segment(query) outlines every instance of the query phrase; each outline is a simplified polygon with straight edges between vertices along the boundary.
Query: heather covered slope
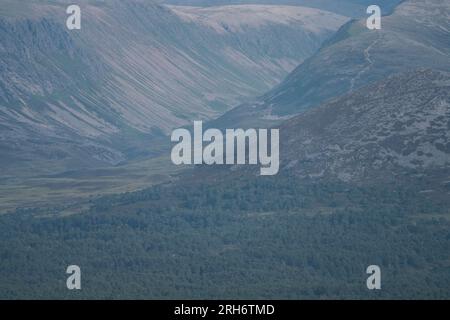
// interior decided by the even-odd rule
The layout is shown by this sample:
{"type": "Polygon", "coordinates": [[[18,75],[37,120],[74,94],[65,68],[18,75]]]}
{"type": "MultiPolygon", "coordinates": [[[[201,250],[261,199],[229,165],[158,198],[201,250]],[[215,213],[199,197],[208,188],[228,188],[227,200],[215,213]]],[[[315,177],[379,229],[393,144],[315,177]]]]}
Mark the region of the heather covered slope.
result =
{"type": "Polygon", "coordinates": [[[342,97],[322,106],[311,110],[284,123],[281,127],[282,165],[285,170],[301,178],[326,179],[335,179],[367,184],[396,182],[406,184],[411,183],[429,185],[428,193],[436,192],[446,196],[450,190],[450,73],[427,70],[420,70],[413,72],[393,76],[374,85],[368,86],[354,93],[342,97]]]}

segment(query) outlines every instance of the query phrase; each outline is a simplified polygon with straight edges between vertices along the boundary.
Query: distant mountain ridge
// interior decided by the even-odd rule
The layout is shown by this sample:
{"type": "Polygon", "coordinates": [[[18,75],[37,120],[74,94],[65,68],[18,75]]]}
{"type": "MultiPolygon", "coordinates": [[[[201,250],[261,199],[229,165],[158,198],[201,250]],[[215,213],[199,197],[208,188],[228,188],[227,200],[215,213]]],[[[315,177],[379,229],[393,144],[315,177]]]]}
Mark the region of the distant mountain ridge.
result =
{"type": "Polygon", "coordinates": [[[376,1],[368,0],[162,0],[166,3],[179,5],[200,6],[234,5],[239,4],[261,4],[284,5],[295,5],[311,7],[329,11],[348,16],[355,17],[361,17],[366,15],[366,10],[369,5],[376,4],[380,6],[384,13],[389,13],[402,0],[380,0],[376,1]]]}
{"type": "Polygon", "coordinates": [[[450,71],[450,21],[448,17],[450,10],[450,3],[437,0],[409,0],[400,4],[392,15],[382,18],[382,30],[367,30],[364,19],[347,23],[321,48],[319,52],[296,68],[284,81],[269,92],[252,102],[244,104],[232,110],[212,123],[212,126],[225,127],[238,124],[244,127],[276,125],[287,119],[312,107],[317,106],[329,100],[354,91],[364,86],[381,80],[393,74],[405,72],[419,68],[426,68],[446,71],[450,71]]]}

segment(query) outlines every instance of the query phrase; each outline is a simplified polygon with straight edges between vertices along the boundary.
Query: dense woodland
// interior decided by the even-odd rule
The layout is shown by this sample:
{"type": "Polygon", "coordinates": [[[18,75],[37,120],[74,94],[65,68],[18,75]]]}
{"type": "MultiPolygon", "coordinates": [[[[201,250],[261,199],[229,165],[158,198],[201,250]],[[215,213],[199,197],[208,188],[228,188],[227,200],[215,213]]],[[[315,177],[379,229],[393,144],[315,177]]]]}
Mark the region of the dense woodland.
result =
{"type": "Polygon", "coordinates": [[[0,217],[0,298],[245,298],[249,299],[270,298],[450,298],[450,223],[447,205],[427,199],[412,186],[357,187],[339,183],[300,182],[291,177],[278,176],[277,179],[264,177],[247,180],[224,181],[220,185],[202,184],[154,187],[138,192],[92,199],[86,213],[60,216],[61,208],[20,210],[0,217]],[[377,263],[382,269],[382,291],[369,291],[366,287],[366,267],[377,263]],[[72,264],[80,265],[82,272],[82,290],[69,291],[66,287],[66,267],[72,264]]]}

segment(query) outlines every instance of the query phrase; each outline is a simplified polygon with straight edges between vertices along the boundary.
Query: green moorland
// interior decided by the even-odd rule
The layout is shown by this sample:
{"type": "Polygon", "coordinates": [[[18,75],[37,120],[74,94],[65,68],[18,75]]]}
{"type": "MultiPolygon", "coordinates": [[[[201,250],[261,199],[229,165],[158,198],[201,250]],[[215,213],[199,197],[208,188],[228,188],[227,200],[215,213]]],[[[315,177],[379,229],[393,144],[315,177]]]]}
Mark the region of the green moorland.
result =
{"type": "Polygon", "coordinates": [[[147,188],[152,185],[163,183],[176,179],[175,175],[179,172],[180,168],[173,165],[164,157],[157,157],[147,159],[131,161],[120,165],[101,168],[94,168],[82,170],[64,171],[63,168],[52,167],[56,173],[42,173],[39,164],[35,164],[37,174],[31,174],[32,168],[22,174],[3,176],[0,180],[0,215],[18,209],[23,208],[51,206],[55,203],[64,203],[68,207],[66,212],[72,212],[72,206],[74,213],[79,212],[80,203],[87,205],[90,198],[97,197],[102,195],[129,192],[147,188]]]}

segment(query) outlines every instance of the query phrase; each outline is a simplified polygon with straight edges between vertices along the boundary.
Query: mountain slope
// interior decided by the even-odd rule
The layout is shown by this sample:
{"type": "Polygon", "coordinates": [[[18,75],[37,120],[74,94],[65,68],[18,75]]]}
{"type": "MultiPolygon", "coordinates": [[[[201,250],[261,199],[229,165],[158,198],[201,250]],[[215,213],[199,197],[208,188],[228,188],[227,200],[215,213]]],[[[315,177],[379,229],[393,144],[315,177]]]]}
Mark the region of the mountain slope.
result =
{"type": "Polygon", "coordinates": [[[338,179],[345,181],[371,183],[391,181],[403,182],[428,183],[441,190],[450,187],[450,73],[427,70],[418,71],[397,75],[311,110],[288,121],[280,128],[281,140],[282,169],[299,177],[308,178],[338,179]]]}
{"type": "MultiPolygon", "coordinates": [[[[217,12],[191,8],[177,8],[162,6],[149,1],[82,1],[82,30],[68,31],[65,26],[65,1],[30,1],[20,7],[14,0],[2,3],[0,23],[0,146],[5,166],[38,161],[70,162],[69,167],[121,162],[130,153],[149,143],[148,137],[168,133],[172,128],[184,125],[191,119],[209,119],[250,96],[258,95],[278,82],[301,61],[312,54],[325,39],[347,20],[341,16],[312,9],[270,6],[231,7],[219,10],[221,30],[214,27],[217,12]],[[227,21],[238,11],[243,21],[260,13],[252,25],[244,24],[237,29],[227,27],[227,21]],[[327,24],[323,26],[306,17],[305,13],[326,18],[327,24]],[[208,17],[209,24],[205,25],[191,18],[200,15],[208,17]]],[[[234,26],[239,25],[240,21],[233,21],[234,26]]]]}
{"type": "Polygon", "coordinates": [[[339,96],[380,80],[390,75],[422,67],[446,71],[450,71],[450,3],[437,0],[418,1],[410,0],[399,5],[393,14],[382,19],[382,30],[370,31],[365,26],[365,20],[349,22],[328,42],[321,49],[318,53],[306,61],[290,74],[285,81],[253,103],[245,104],[224,115],[213,125],[222,126],[239,123],[243,126],[251,126],[272,125],[332,98],[339,96]]]}
{"type": "MultiPolygon", "coordinates": [[[[450,72],[437,71],[428,69],[417,70],[394,75],[378,82],[364,87],[317,107],[308,110],[278,125],[280,136],[280,171],[273,179],[288,177],[296,179],[299,184],[318,181],[326,183],[342,182],[354,185],[384,186],[393,184],[404,186],[412,185],[427,192],[448,199],[450,189],[450,72]]],[[[261,178],[259,166],[250,165],[213,167],[206,166],[198,166],[197,171],[186,175],[186,180],[215,182],[223,180],[254,176],[261,178]]]]}

